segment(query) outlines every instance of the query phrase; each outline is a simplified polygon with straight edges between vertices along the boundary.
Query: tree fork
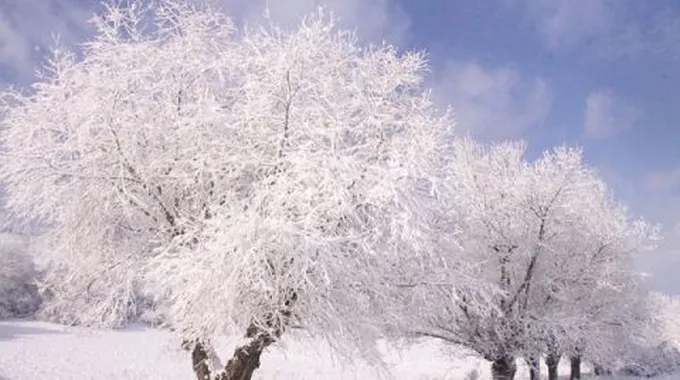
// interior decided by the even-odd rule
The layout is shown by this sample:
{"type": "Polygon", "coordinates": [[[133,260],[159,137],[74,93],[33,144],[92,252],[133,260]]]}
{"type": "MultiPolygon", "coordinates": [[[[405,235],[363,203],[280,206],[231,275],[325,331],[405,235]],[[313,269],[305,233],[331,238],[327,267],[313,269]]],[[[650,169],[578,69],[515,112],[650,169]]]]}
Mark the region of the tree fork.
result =
{"type": "Polygon", "coordinates": [[[248,329],[246,336],[250,341],[236,348],[232,356],[227,363],[223,371],[214,374],[210,367],[211,358],[203,342],[196,341],[192,351],[192,362],[194,371],[198,380],[249,380],[253,377],[254,372],[260,365],[260,357],[265,348],[274,343],[276,339],[267,332],[252,324],[248,329]]]}
{"type": "Polygon", "coordinates": [[[251,380],[255,370],[260,367],[260,358],[264,349],[274,343],[283,333],[290,322],[292,314],[292,308],[297,299],[297,294],[296,290],[290,290],[284,302],[284,306],[280,312],[282,319],[277,321],[273,315],[268,315],[265,319],[268,330],[253,323],[247,328],[245,336],[247,343],[238,346],[222,371],[213,375],[210,365],[211,358],[204,343],[195,340],[192,352],[192,360],[193,368],[198,380],[251,380]]]}

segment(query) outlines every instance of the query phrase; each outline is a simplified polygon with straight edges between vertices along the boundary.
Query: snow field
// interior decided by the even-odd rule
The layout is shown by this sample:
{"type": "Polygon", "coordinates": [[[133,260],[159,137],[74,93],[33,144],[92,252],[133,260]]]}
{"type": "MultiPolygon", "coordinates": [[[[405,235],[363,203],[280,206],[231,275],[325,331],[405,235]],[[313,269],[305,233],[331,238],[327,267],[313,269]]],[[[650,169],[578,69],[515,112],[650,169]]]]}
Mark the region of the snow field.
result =
{"type": "MultiPolygon", "coordinates": [[[[194,378],[188,353],[180,348],[179,339],[170,332],[140,327],[135,327],[114,331],[88,330],[41,322],[23,321],[0,321],[0,380],[44,379],[57,380],[91,379],[104,380],[190,380],[194,378]]],[[[359,362],[348,363],[341,358],[333,356],[325,346],[301,337],[295,337],[279,344],[266,351],[262,359],[262,367],[255,374],[254,379],[311,380],[395,379],[400,380],[490,380],[489,364],[485,361],[456,348],[447,348],[435,341],[426,341],[406,349],[384,348],[386,368],[382,371],[359,362]]],[[[224,359],[225,353],[230,353],[237,339],[225,339],[216,344],[224,359]]],[[[528,370],[520,362],[516,380],[528,379],[528,370]]],[[[566,374],[568,370],[564,361],[561,373],[566,374]]],[[[673,380],[678,376],[658,380],[673,380]]]]}

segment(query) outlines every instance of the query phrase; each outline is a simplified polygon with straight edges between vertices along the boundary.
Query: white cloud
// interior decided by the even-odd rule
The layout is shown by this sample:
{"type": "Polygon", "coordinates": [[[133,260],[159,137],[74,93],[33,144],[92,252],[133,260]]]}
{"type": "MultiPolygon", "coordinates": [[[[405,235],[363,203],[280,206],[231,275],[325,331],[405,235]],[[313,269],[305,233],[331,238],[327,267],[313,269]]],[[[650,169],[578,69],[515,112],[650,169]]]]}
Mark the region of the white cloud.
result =
{"type": "Polygon", "coordinates": [[[20,81],[32,78],[39,54],[37,49],[43,49],[53,44],[53,35],[59,35],[61,41],[66,44],[73,44],[79,42],[84,36],[89,27],[87,21],[92,15],[94,8],[88,8],[73,1],[53,0],[6,0],[0,2],[0,65],[13,70],[14,78],[0,78],[6,80],[20,81]]]}
{"type": "Polygon", "coordinates": [[[544,122],[552,107],[553,99],[550,87],[546,81],[541,78],[522,78],[518,72],[508,68],[486,68],[475,62],[448,62],[438,74],[435,80],[434,93],[441,105],[451,104],[456,114],[458,132],[465,134],[470,134],[480,139],[493,140],[518,137],[531,128],[539,126],[544,122]]]}
{"type": "Polygon", "coordinates": [[[672,190],[677,188],[680,183],[680,169],[676,170],[664,171],[653,172],[647,175],[645,179],[645,186],[648,190],[660,192],[672,190]]]}
{"type": "Polygon", "coordinates": [[[585,119],[584,124],[585,132],[585,136],[592,139],[602,139],[612,137],[629,130],[633,128],[641,116],[641,111],[637,108],[624,100],[616,97],[611,92],[602,90],[590,93],[586,99],[585,119]]]}
{"type": "Polygon", "coordinates": [[[570,48],[583,41],[608,33],[614,26],[611,1],[605,0],[587,0],[583,1],[573,0],[523,0],[529,17],[534,23],[544,42],[551,50],[565,47],[570,48]]]}

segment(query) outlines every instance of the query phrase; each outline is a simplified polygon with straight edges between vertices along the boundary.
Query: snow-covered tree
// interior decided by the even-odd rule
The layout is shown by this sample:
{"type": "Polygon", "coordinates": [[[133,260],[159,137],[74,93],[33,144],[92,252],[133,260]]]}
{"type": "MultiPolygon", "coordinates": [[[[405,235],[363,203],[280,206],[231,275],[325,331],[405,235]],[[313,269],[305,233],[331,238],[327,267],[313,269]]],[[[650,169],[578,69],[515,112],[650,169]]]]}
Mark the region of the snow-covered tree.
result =
{"type": "Polygon", "coordinates": [[[608,363],[622,353],[612,348],[620,347],[623,339],[639,328],[644,311],[640,306],[641,295],[638,278],[633,266],[634,255],[646,250],[656,237],[656,229],[641,220],[632,220],[627,209],[614,201],[610,190],[594,171],[583,164],[581,150],[560,148],[543,155],[535,164],[534,189],[539,189],[541,183],[548,183],[556,179],[559,186],[547,194],[554,194],[554,211],[546,221],[551,232],[543,244],[548,254],[542,261],[531,298],[533,309],[529,315],[531,340],[535,345],[529,352],[546,352],[550,379],[557,378],[557,367],[561,354],[569,354],[572,366],[572,377],[580,379],[580,364],[582,356],[595,363],[608,363]],[[620,313],[625,308],[629,313],[620,313]]]}
{"type": "MultiPolygon", "coordinates": [[[[327,338],[338,348],[368,351],[375,338],[389,330],[398,309],[389,295],[396,280],[416,277],[418,269],[438,247],[432,233],[435,182],[440,153],[452,126],[450,119],[435,112],[430,96],[421,86],[426,65],[422,53],[399,53],[393,46],[361,47],[351,33],[338,30],[323,12],[305,18],[297,29],[287,32],[274,26],[238,33],[223,13],[184,6],[181,1],[166,0],[149,9],[134,1],[125,7],[111,6],[93,21],[99,33],[83,47],[82,60],[59,48],[31,94],[3,93],[2,142],[6,151],[0,171],[8,187],[8,207],[18,216],[50,226],[52,263],[44,283],[50,300],[45,312],[64,322],[113,326],[123,323],[150,299],[162,303],[169,324],[191,344],[194,369],[199,379],[248,379],[258,366],[262,350],[279,339],[293,320],[311,334],[327,338]],[[219,364],[209,342],[215,334],[245,332],[246,337],[225,366],[219,364]]],[[[452,268],[445,281],[453,281],[457,272],[452,268]]]]}
{"type": "Polygon", "coordinates": [[[452,225],[451,232],[456,231],[458,244],[447,246],[449,255],[461,250],[480,264],[473,268],[471,275],[483,280],[490,286],[497,287],[501,292],[487,294],[464,288],[433,287],[429,292],[426,306],[419,307],[420,325],[417,321],[415,329],[424,335],[437,337],[450,342],[470,347],[492,363],[492,371],[496,377],[500,376],[513,377],[515,370],[515,356],[518,352],[516,319],[508,314],[518,301],[521,305],[518,272],[526,261],[519,258],[527,255],[526,244],[521,208],[526,188],[528,164],[523,160],[524,145],[516,143],[504,143],[486,147],[467,139],[460,139],[454,145],[449,165],[450,175],[440,186],[445,199],[453,199],[447,209],[452,225]],[[491,305],[489,309],[478,306],[491,305]]]}
{"type": "Polygon", "coordinates": [[[645,223],[630,221],[626,212],[611,201],[609,192],[599,176],[585,165],[579,149],[559,147],[547,152],[533,163],[524,159],[525,147],[522,143],[503,143],[485,146],[463,138],[454,145],[450,166],[451,174],[442,190],[456,199],[450,210],[457,227],[457,237],[461,250],[476,264],[474,276],[501,290],[490,298],[491,309],[479,309],[486,298],[462,287],[455,290],[452,300],[450,290],[439,291],[432,290],[429,301],[434,306],[423,313],[421,333],[471,347],[491,362],[495,379],[512,379],[515,372],[515,358],[526,355],[533,364],[542,353],[566,340],[588,337],[575,331],[584,331],[590,335],[603,324],[612,322],[612,309],[604,307],[617,297],[615,293],[597,290],[625,286],[621,279],[629,273],[630,251],[639,234],[649,230],[645,223]],[[575,308],[576,293],[583,297],[575,308]]]}

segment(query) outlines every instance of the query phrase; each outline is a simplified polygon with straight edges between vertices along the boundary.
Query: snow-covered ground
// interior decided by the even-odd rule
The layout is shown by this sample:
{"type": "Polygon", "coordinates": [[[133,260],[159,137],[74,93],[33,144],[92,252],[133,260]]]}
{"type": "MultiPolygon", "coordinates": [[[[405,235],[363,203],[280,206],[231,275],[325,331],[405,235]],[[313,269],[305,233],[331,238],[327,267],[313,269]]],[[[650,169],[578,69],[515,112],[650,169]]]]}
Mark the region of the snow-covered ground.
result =
{"type": "MultiPolygon", "coordinates": [[[[180,348],[179,340],[169,332],[139,327],[118,331],[95,331],[68,327],[40,322],[10,321],[0,323],[0,380],[48,379],[53,380],[95,379],[100,380],[189,380],[194,378],[190,366],[188,353],[180,348]]],[[[292,342],[285,342],[285,350],[279,345],[266,352],[260,369],[256,374],[255,379],[312,380],[360,379],[365,380],[381,378],[375,370],[359,363],[342,365],[341,359],[332,357],[327,350],[311,344],[302,344],[303,339],[296,339],[292,342]]],[[[384,374],[383,378],[403,380],[444,380],[489,379],[488,364],[479,358],[467,355],[462,351],[445,350],[435,342],[429,341],[402,351],[389,350],[385,353],[389,374],[384,374]],[[475,370],[479,376],[474,378],[475,370]]],[[[517,380],[529,378],[523,365],[516,376],[517,380]]],[[[229,342],[225,342],[220,349],[223,354],[227,352],[229,342]]],[[[680,379],[680,376],[666,379],[680,379]]]]}

